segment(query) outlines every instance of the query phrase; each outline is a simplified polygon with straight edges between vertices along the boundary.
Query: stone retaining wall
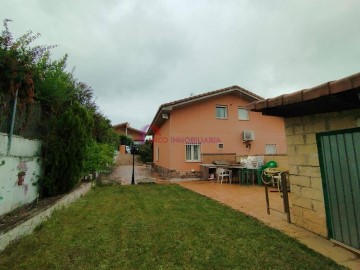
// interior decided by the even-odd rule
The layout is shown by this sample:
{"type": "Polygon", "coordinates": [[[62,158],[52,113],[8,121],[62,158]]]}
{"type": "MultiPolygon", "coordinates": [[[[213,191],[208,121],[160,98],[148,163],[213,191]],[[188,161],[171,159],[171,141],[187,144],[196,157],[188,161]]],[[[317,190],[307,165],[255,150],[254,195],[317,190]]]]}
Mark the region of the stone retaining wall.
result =
{"type": "Polygon", "coordinates": [[[192,178],[201,178],[201,171],[181,171],[171,170],[155,164],[153,166],[154,171],[158,172],[161,176],[167,179],[179,178],[183,179],[188,178],[194,179],[192,178]]]}

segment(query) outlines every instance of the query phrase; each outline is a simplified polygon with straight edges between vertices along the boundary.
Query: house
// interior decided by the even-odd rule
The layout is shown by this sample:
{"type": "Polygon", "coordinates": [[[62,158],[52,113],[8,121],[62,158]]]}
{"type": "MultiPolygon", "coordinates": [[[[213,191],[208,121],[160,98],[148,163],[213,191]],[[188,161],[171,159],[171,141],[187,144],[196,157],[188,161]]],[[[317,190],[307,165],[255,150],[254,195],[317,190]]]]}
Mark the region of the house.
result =
{"type": "Polygon", "coordinates": [[[258,100],[248,106],[251,111],[260,112],[264,115],[284,117],[285,123],[291,189],[290,204],[292,208],[292,221],[296,224],[322,236],[329,238],[336,242],[360,253],[360,73],[342,79],[328,82],[310,89],[307,89],[265,100],[258,100]]]}
{"type": "Polygon", "coordinates": [[[286,148],[283,118],[278,117],[264,116],[260,113],[250,112],[246,107],[250,102],[264,100],[259,96],[238,86],[232,86],[226,88],[162,104],[159,108],[146,134],[153,136],[153,157],[155,169],[167,178],[188,177],[200,177],[201,173],[200,164],[205,163],[211,163],[216,160],[223,160],[234,164],[237,157],[244,155],[285,154],[286,148]]]}
{"type": "Polygon", "coordinates": [[[130,123],[126,122],[112,126],[117,134],[124,135],[129,137],[133,139],[135,145],[136,144],[144,144],[145,132],[134,128],[130,127],[130,123]]]}

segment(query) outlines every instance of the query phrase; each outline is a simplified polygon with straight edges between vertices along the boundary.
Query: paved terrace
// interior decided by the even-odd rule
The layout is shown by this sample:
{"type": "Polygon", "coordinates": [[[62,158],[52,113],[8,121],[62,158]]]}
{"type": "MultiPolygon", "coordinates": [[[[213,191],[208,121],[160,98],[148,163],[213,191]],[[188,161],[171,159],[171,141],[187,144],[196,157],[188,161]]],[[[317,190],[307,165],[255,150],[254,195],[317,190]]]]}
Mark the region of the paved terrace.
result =
{"type": "MultiPolygon", "coordinates": [[[[359,255],[333,243],[326,239],[299,227],[288,223],[286,215],[270,209],[270,215],[267,214],[266,207],[264,187],[256,186],[244,186],[237,184],[223,184],[207,181],[190,181],[188,182],[178,182],[178,184],[188,189],[220,202],[242,212],[259,220],[269,226],[279,230],[288,235],[295,238],[300,242],[312,249],[332,259],[338,263],[352,269],[360,269],[360,260],[359,255]]],[[[283,212],[282,198],[278,192],[269,192],[270,207],[283,212]]]]}

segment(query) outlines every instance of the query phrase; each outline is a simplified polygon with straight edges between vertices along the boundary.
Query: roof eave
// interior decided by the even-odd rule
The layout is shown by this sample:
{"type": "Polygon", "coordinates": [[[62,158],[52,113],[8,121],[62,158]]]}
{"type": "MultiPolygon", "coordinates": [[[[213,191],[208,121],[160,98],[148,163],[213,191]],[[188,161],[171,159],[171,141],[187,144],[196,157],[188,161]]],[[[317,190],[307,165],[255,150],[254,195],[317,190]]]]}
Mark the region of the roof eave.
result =
{"type": "Polygon", "coordinates": [[[265,115],[290,117],[320,113],[339,111],[355,109],[360,108],[360,73],[357,73],[342,79],[325,83],[309,89],[302,90],[289,94],[279,96],[261,101],[257,101],[252,103],[247,106],[249,110],[260,112],[265,115]]]}

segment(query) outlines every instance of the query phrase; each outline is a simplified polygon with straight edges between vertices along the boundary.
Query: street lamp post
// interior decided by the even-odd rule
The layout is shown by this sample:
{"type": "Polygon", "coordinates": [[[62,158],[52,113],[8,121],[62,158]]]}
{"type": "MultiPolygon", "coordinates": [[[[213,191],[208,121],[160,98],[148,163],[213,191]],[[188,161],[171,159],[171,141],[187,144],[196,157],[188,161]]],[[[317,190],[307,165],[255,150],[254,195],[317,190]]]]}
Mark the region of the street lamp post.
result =
{"type": "Polygon", "coordinates": [[[134,170],[134,163],[135,149],[134,145],[132,145],[131,152],[133,157],[132,172],[132,178],[131,185],[135,185],[134,170]]]}

